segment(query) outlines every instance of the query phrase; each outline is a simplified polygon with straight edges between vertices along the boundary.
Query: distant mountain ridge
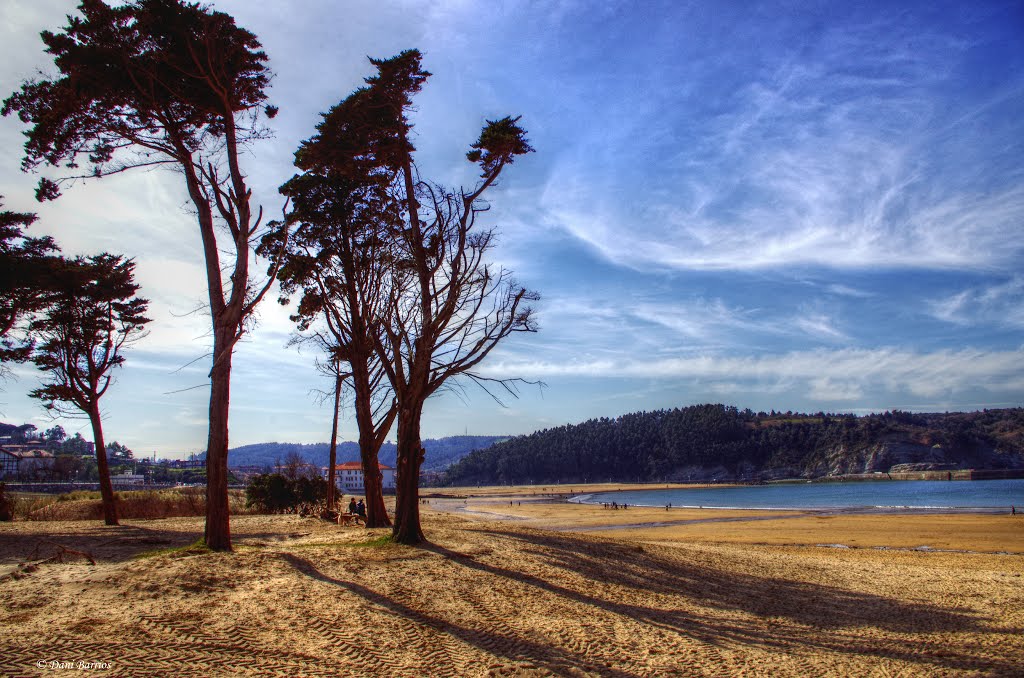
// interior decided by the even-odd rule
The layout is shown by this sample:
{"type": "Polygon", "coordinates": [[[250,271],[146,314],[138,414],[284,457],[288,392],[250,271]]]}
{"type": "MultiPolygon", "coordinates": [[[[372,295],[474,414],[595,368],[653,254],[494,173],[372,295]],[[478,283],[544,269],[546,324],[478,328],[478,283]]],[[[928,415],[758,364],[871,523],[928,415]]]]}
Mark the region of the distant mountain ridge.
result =
{"type": "Polygon", "coordinates": [[[864,416],[823,414],[757,413],[715,403],[675,409],[633,413],[612,419],[602,418],[517,436],[465,456],[446,470],[442,483],[452,485],[605,481],[767,480],[786,478],[816,478],[849,474],[959,470],[1024,469],[1024,408],[962,413],[920,414],[896,411],[864,416]]]}
{"type": "MultiPolygon", "coordinates": [[[[297,454],[309,463],[322,467],[328,465],[330,443],[305,444],[293,443],[267,442],[236,447],[229,450],[228,461],[230,467],[247,466],[266,466],[273,467],[284,460],[291,453],[297,454]]],[[[508,438],[508,436],[454,436],[438,439],[425,439],[423,445],[426,452],[422,470],[427,472],[443,470],[472,451],[488,447],[495,443],[508,438]]],[[[338,443],[337,458],[338,463],[360,460],[359,447],[357,442],[346,441],[338,443]]],[[[389,442],[383,445],[379,454],[379,462],[393,467],[396,462],[396,446],[389,442]]]]}

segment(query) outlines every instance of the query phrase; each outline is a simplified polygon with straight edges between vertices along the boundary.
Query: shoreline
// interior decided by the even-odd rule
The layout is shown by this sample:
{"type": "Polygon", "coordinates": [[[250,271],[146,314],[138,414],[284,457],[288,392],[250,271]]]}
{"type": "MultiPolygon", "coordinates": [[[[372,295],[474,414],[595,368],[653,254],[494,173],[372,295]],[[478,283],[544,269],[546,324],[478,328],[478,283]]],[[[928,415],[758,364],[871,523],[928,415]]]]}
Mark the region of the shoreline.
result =
{"type": "MultiPolygon", "coordinates": [[[[666,510],[796,512],[811,514],[837,515],[842,514],[922,514],[931,515],[954,514],[1009,514],[1015,505],[995,506],[945,506],[873,505],[821,507],[805,506],[783,507],[691,505],[675,504],[628,504],[629,509],[610,509],[615,510],[628,510],[643,509],[666,510]]],[[[473,500],[479,502],[513,501],[520,503],[543,504],[571,504],[582,506],[600,507],[607,511],[609,502],[581,501],[580,497],[632,491],[652,491],[696,489],[708,489],[706,485],[681,485],[656,489],[642,486],[625,486],[615,489],[583,489],[575,493],[556,492],[534,493],[531,486],[518,486],[482,488],[451,488],[466,491],[458,494],[445,494],[431,493],[421,495],[421,502],[456,502],[473,500]]],[[[1024,515],[1024,497],[1017,513],[1024,515]]],[[[734,485],[722,485],[714,487],[741,487],[734,485]]]]}
{"type": "MultiPolygon", "coordinates": [[[[733,506],[687,505],[629,504],[629,509],[611,509],[600,502],[573,501],[576,497],[569,496],[557,497],[533,497],[525,499],[519,495],[510,494],[506,495],[489,495],[485,498],[469,495],[466,499],[482,500],[491,503],[510,499],[519,503],[560,505],[569,504],[580,506],[599,507],[603,510],[633,510],[642,509],[664,511],[712,511],[769,512],[777,513],[794,512],[806,515],[945,515],[967,514],[996,515],[1010,514],[1010,507],[995,506],[975,507],[943,507],[883,506],[815,507],[755,507],[733,506]]],[[[460,513],[456,504],[449,512],[460,513]]],[[[1024,516],[1024,503],[1018,514],[1024,516]]],[[[464,500],[444,497],[442,501],[446,499],[464,500]]],[[[438,497],[430,497],[436,501],[438,497]]]]}
{"type": "MultiPolygon", "coordinates": [[[[778,512],[797,511],[809,514],[838,515],[853,514],[926,514],[930,515],[974,513],[997,515],[1011,513],[1010,506],[945,507],[939,506],[918,507],[914,506],[860,506],[814,507],[795,506],[791,507],[682,505],[673,504],[669,506],[650,504],[629,504],[629,510],[636,508],[655,509],[672,511],[678,510],[737,511],[755,511],[778,512]]],[[[591,506],[602,506],[602,503],[574,502],[570,499],[565,502],[591,506]]]]}
{"type": "MultiPolygon", "coordinates": [[[[778,545],[859,549],[863,548],[1024,555],[1024,514],[1010,515],[1009,507],[908,508],[884,507],[763,509],[757,508],[634,506],[617,510],[603,507],[601,503],[584,503],[569,501],[578,494],[550,492],[534,497],[530,487],[464,488],[450,497],[425,499],[425,512],[455,515],[474,522],[489,521],[514,524],[558,534],[590,534],[645,543],[713,543],[778,545]]],[[[582,494],[595,494],[596,486],[567,487],[582,494]]]]}

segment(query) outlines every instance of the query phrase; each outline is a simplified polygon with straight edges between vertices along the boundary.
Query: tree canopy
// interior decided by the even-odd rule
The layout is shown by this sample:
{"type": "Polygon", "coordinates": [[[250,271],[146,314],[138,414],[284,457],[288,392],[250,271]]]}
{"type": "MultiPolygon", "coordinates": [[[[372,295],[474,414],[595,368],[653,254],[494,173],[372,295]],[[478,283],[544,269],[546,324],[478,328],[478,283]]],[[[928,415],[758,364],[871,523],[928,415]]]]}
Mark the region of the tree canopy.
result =
{"type": "Polygon", "coordinates": [[[26,133],[24,169],[35,169],[42,163],[74,170],[84,161],[90,166],[87,173],[41,183],[39,198],[56,198],[59,184],[81,177],[105,175],[141,165],[193,161],[192,155],[229,141],[234,114],[247,111],[265,101],[264,89],[269,80],[265,54],[254,34],[236,26],[232,16],[210,10],[197,3],[184,3],[177,0],[140,0],[113,8],[100,0],[83,0],[79,8],[82,16],[68,16],[68,25],[60,32],[44,31],[41,36],[61,75],[56,79],[29,80],[3,103],[3,115],[15,114],[31,127],[26,133]]]}
{"type": "Polygon", "coordinates": [[[261,286],[253,286],[248,266],[262,221],[262,208],[255,210],[239,157],[246,145],[269,134],[260,123],[261,112],[272,118],[278,109],[264,105],[270,74],[265,53],[255,35],[237,25],[230,15],[180,0],[139,0],[112,7],[99,0],[82,0],[79,11],[60,32],[44,31],[41,36],[60,76],[30,80],[3,102],[2,114],[15,114],[29,126],[22,165],[27,172],[43,165],[62,167],[67,172],[57,179],[41,178],[36,197],[42,200],[58,198],[61,188],[78,180],[101,177],[140,167],[168,165],[181,172],[196,215],[203,247],[213,333],[208,444],[206,541],[213,550],[231,550],[227,482],[228,424],[232,355],[258,304],[271,286],[273,275],[261,286]],[[222,266],[222,257],[232,258],[222,266]]]}
{"type": "Polygon", "coordinates": [[[139,287],[134,280],[134,261],[106,253],[87,258],[79,257],[65,263],[58,275],[53,297],[44,314],[32,323],[31,332],[41,340],[33,354],[34,363],[47,374],[48,381],[29,395],[44,401],[47,407],[66,415],[78,413],[87,417],[92,426],[99,471],[105,521],[112,525],[118,522],[107,462],[107,452],[102,429],[100,402],[112,383],[112,370],[125,363],[123,348],[142,336],[149,319],[145,315],[149,301],[136,296],[139,287]]]}
{"type": "Polygon", "coordinates": [[[376,72],[362,86],[323,114],[314,136],[302,142],[294,157],[299,173],[281,187],[293,206],[284,223],[292,227],[287,240],[274,234],[264,239],[263,249],[284,248],[284,262],[278,273],[284,296],[299,295],[298,311],[292,316],[304,332],[320,321],[333,343],[333,359],[346,362],[355,399],[368,501],[375,495],[376,455],[393,421],[397,420],[398,488],[393,538],[409,545],[422,542],[418,511],[419,470],[424,458],[419,424],[425,401],[457,376],[489,382],[474,371],[498,343],[514,332],[535,331],[530,304],[538,295],[516,284],[509,272],[488,263],[496,231],[478,226],[477,217],[488,209],[481,198],[515,157],[533,151],[514,116],[487,122],[465,157],[480,166],[480,180],[470,190],[449,188],[417,176],[409,115],[414,98],[429,77],[418,50],[407,50],[389,59],[369,59],[376,72]]]}
{"type": "Polygon", "coordinates": [[[135,296],[140,286],[134,282],[134,262],[118,255],[102,254],[91,257],[79,257],[66,263],[57,278],[58,283],[46,313],[33,322],[31,330],[41,340],[33,357],[35,364],[51,376],[50,383],[32,392],[32,397],[51,402],[56,408],[61,403],[69,403],[86,414],[106,392],[112,379],[111,369],[120,366],[125,360],[122,350],[127,344],[138,339],[149,320],[145,315],[149,301],[135,296]]]}
{"type": "MultiPolygon", "coordinates": [[[[53,269],[56,263],[58,248],[51,237],[30,237],[24,231],[38,219],[35,214],[0,210],[0,370],[3,363],[26,361],[30,355],[31,343],[25,335],[15,336],[18,325],[43,308],[46,302],[46,292],[52,285],[53,269]]],[[[0,209],[3,204],[0,197],[0,209]]]]}
{"type": "Polygon", "coordinates": [[[498,343],[514,332],[530,332],[536,329],[528,303],[539,296],[516,284],[508,271],[492,268],[486,258],[493,245],[494,229],[479,228],[476,217],[487,209],[480,199],[514,157],[533,151],[515,117],[487,122],[466,158],[480,165],[481,179],[472,189],[451,189],[419,178],[415,170],[408,115],[414,97],[431,74],[421,68],[421,54],[410,49],[390,59],[371,60],[378,73],[366,79],[367,87],[352,96],[374,102],[366,116],[358,106],[349,124],[340,106],[334,113],[343,117],[338,128],[354,130],[354,138],[372,140],[362,158],[375,161],[379,169],[368,174],[387,177],[391,182],[390,192],[403,208],[404,223],[391,239],[395,246],[388,252],[388,309],[385,322],[376,336],[376,349],[397,403],[397,495],[393,538],[401,543],[416,544],[424,540],[419,521],[418,481],[424,455],[420,431],[424,402],[452,379],[464,375],[481,380],[473,371],[498,343]]]}

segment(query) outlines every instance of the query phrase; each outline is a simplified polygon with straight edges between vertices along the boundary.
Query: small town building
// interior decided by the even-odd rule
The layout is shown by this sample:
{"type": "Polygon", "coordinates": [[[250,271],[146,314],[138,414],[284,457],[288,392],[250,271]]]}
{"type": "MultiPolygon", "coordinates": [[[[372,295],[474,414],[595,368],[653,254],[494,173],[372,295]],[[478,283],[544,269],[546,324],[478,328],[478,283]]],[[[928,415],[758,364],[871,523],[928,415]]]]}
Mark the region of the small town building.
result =
{"type": "Polygon", "coordinates": [[[258,475],[270,472],[270,467],[265,465],[238,465],[229,468],[230,472],[236,476],[241,483],[248,483],[251,478],[258,475]]]}
{"type": "Polygon", "coordinates": [[[145,476],[142,474],[123,472],[123,473],[110,476],[111,484],[115,487],[119,487],[140,486],[145,484],[145,476]]]}
{"type": "Polygon", "coordinates": [[[54,455],[39,444],[20,444],[6,443],[0,447],[0,478],[30,477],[38,472],[50,470],[53,465],[54,455]]]}
{"type": "Polygon", "coordinates": [[[17,476],[20,457],[14,453],[0,446],[0,478],[12,478],[17,476]]]}
{"type": "MultiPolygon", "coordinates": [[[[360,462],[347,462],[335,465],[336,481],[337,486],[344,492],[354,494],[361,494],[365,492],[363,470],[360,462]]],[[[382,475],[382,488],[384,492],[393,492],[395,488],[395,469],[377,462],[382,475]]],[[[322,467],[324,477],[328,476],[329,467],[322,467]]]]}
{"type": "Polygon", "coordinates": [[[190,469],[205,468],[205,458],[196,455],[192,455],[187,459],[174,459],[169,461],[169,467],[177,469],[190,469]]]}

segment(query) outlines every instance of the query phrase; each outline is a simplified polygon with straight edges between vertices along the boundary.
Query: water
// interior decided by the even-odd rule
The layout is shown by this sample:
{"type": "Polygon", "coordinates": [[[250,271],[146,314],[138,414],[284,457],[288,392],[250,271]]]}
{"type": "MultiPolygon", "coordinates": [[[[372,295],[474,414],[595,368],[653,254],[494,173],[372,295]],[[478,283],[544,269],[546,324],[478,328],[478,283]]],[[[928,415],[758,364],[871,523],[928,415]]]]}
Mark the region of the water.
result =
{"type": "Polygon", "coordinates": [[[626,503],[630,505],[663,507],[670,503],[675,507],[766,509],[812,509],[895,508],[934,509],[959,508],[997,508],[1009,510],[1010,506],[1024,507],[1024,479],[972,481],[894,481],[827,483],[791,483],[754,486],[656,490],[634,490],[582,495],[570,500],[581,503],[626,503]]]}

